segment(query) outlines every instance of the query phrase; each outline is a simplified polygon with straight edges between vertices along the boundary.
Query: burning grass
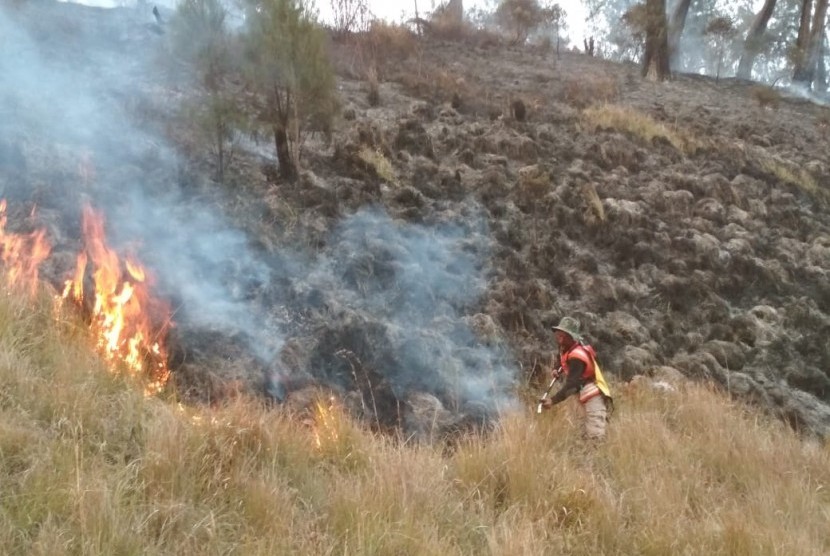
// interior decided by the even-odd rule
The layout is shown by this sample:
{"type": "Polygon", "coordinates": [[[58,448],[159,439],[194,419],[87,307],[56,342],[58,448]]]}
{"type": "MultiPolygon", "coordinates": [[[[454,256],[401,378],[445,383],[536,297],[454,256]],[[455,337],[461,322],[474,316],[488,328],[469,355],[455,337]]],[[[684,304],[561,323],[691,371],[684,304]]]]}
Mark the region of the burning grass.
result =
{"type": "MultiPolygon", "coordinates": [[[[151,295],[152,278],[135,258],[128,257],[123,260],[106,243],[103,217],[89,206],[83,211],[83,236],[85,248],[77,257],[77,263],[72,278],[66,282],[62,295],[55,298],[54,310],[57,317],[62,318],[65,302],[73,303],[90,313],[90,325],[98,351],[109,364],[111,371],[125,372],[142,380],[147,394],[159,393],[165,386],[170,375],[163,341],[171,324],[169,306],[151,295]]],[[[43,229],[24,234],[6,231],[7,217],[5,200],[0,200],[0,255],[5,285],[15,291],[27,290],[30,297],[35,295],[39,287],[39,267],[49,255],[51,249],[43,229]]]]}
{"type": "Polygon", "coordinates": [[[38,284],[39,266],[49,255],[51,248],[45,237],[45,231],[41,229],[28,233],[21,234],[7,231],[6,228],[8,219],[6,199],[1,199],[0,204],[0,253],[5,271],[6,284],[16,290],[28,290],[30,294],[34,294],[38,284]]]}
{"type": "Polygon", "coordinates": [[[85,207],[83,214],[83,233],[86,248],[78,255],[76,268],[73,279],[67,280],[62,297],[83,305],[87,294],[92,296],[92,328],[97,338],[97,348],[112,365],[124,364],[130,374],[137,376],[147,375],[148,381],[146,388],[149,393],[158,393],[163,389],[169,378],[166,355],[162,342],[170,325],[169,315],[170,311],[166,304],[153,297],[150,292],[151,282],[147,271],[133,258],[126,258],[122,263],[117,253],[106,244],[103,217],[90,207],[85,207]],[[85,292],[85,281],[89,265],[95,291],[85,292]]]}
{"type": "Polygon", "coordinates": [[[69,315],[56,322],[50,294],[42,290],[33,298],[6,290],[0,299],[0,475],[4,487],[0,512],[0,544],[10,553],[164,553],[187,554],[370,553],[421,554],[519,553],[618,554],[825,554],[830,548],[825,526],[830,515],[830,448],[798,437],[781,423],[734,403],[713,389],[688,384],[673,391],[654,390],[644,383],[618,388],[617,407],[606,443],[590,450],[581,445],[574,410],[568,403],[540,417],[529,411],[506,417],[491,434],[466,436],[450,450],[368,432],[339,411],[336,403],[324,397],[306,418],[243,396],[219,407],[183,407],[141,394],[125,377],[103,372],[107,364],[88,348],[89,328],[69,315]]]}

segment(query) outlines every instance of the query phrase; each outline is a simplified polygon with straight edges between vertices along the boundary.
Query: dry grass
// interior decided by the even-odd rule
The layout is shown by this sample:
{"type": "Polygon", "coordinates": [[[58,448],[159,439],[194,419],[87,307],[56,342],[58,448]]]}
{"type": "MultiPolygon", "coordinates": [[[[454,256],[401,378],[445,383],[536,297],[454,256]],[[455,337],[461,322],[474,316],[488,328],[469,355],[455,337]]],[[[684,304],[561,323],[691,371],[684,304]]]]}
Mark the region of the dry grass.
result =
{"type": "Polygon", "coordinates": [[[761,108],[768,108],[777,109],[782,99],[781,95],[774,89],[770,87],[762,85],[759,85],[751,87],[750,92],[751,97],[756,101],[761,108]]]}
{"type": "Polygon", "coordinates": [[[830,193],[825,189],[821,188],[815,177],[806,170],[789,163],[779,158],[765,153],[765,154],[759,157],[761,166],[765,171],[772,174],[781,181],[789,185],[797,187],[812,197],[825,202],[830,201],[830,193]]]}
{"type": "Polygon", "coordinates": [[[584,216],[585,222],[592,225],[604,223],[606,216],[602,202],[593,183],[587,182],[581,186],[581,192],[586,205],[584,216]]]}
{"type": "Polygon", "coordinates": [[[377,69],[373,66],[368,69],[367,74],[366,81],[368,89],[367,92],[367,100],[370,106],[377,107],[380,103],[380,85],[377,69]]]}
{"type": "Polygon", "coordinates": [[[401,25],[387,23],[381,20],[375,20],[371,22],[369,30],[363,40],[370,51],[372,58],[379,67],[386,68],[408,58],[416,53],[417,47],[417,38],[411,30],[401,25]]]}
{"type": "Polygon", "coordinates": [[[416,71],[399,74],[398,80],[407,92],[417,97],[431,100],[435,102],[447,102],[456,97],[468,101],[475,98],[465,78],[447,68],[435,66],[420,66],[416,71]]]}
{"type": "Polygon", "coordinates": [[[358,153],[359,158],[373,168],[378,177],[390,184],[397,185],[398,181],[394,168],[388,158],[380,150],[371,148],[367,146],[363,146],[358,153]]]}
{"type": "Polygon", "coordinates": [[[380,80],[386,79],[387,75],[396,71],[400,63],[417,53],[418,49],[418,41],[413,32],[404,26],[392,24],[379,20],[374,20],[369,23],[368,30],[357,33],[343,35],[330,43],[329,55],[336,73],[351,79],[367,79],[371,71],[380,80]]]}
{"type": "Polygon", "coordinates": [[[668,142],[677,150],[688,155],[694,154],[703,146],[701,142],[689,132],[676,128],[672,129],[650,117],[649,115],[632,108],[608,104],[585,109],[582,114],[585,123],[591,130],[610,129],[629,134],[651,144],[660,141],[668,142]]]}
{"type": "Polygon", "coordinates": [[[620,98],[620,87],[617,81],[613,78],[601,76],[585,76],[578,79],[572,78],[565,81],[561,95],[561,100],[566,103],[577,108],[582,109],[595,105],[611,103],[620,98]]]}
{"type": "Polygon", "coordinates": [[[0,299],[0,497],[0,544],[8,554],[565,554],[743,554],[818,555],[830,553],[830,448],[799,438],[784,425],[738,405],[708,387],[690,385],[675,392],[657,392],[643,383],[617,389],[617,408],[606,443],[590,449],[581,444],[573,406],[567,403],[540,417],[528,410],[508,415],[491,435],[466,437],[451,451],[371,434],[353,422],[334,403],[317,416],[316,425],[303,425],[289,414],[242,397],[220,407],[180,407],[169,401],[145,397],[132,385],[108,372],[88,349],[84,329],[67,317],[56,323],[48,295],[34,305],[4,292],[0,299]]]}

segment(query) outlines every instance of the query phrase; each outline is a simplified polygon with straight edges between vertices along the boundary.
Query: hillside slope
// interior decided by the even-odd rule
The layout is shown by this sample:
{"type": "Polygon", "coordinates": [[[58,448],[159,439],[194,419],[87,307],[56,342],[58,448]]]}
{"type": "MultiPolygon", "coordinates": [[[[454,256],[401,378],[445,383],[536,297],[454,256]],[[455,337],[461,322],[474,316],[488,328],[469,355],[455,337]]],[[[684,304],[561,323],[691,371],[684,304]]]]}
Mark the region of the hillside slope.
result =
{"type": "Polygon", "coordinates": [[[240,137],[226,188],[213,183],[209,146],[192,133],[178,108],[194,89],[172,84],[160,63],[167,47],[164,33],[139,10],[96,10],[39,2],[4,10],[2,23],[13,32],[15,53],[3,61],[5,110],[0,129],[1,188],[19,222],[47,227],[55,249],[45,274],[60,285],[78,248],[78,220],[84,198],[104,207],[118,241],[132,244],[159,276],[162,290],[177,306],[173,361],[180,392],[202,399],[221,398],[222,384],[234,382],[281,400],[303,399],[309,386],[326,385],[367,421],[417,434],[487,419],[516,404],[516,385],[537,380],[552,351],[548,327],[565,313],[579,317],[618,382],[639,374],[682,375],[713,380],[733,394],[777,411],[797,428],[826,436],[830,425],[830,239],[827,109],[788,96],[762,108],[749,84],[687,76],[660,85],[641,81],[635,68],[565,52],[561,59],[527,49],[427,41],[389,56],[381,66],[380,105],[370,107],[356,54],[337,44],[343,112],[329,143],[315,134],[305,144],[305,170],[298,185],[274,181],[270,145],[240,137]]]}

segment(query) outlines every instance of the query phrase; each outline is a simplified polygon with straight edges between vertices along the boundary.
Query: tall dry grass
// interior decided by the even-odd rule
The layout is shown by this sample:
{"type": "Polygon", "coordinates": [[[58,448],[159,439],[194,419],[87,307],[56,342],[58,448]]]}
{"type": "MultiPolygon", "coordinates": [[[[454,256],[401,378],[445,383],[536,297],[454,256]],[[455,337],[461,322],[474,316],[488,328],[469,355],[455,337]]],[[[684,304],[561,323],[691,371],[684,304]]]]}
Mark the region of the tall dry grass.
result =
{"type": "Polygon", "coordinates": [[[8,554],[500,554],[678,554],[817,555],[830,553],[830,449],[799,437],[779,422],[734,403],[707,386],[687,385],[674,392],[658,392],[642,384],[620,387],[609,436],[604,444],[589,448],[580,442],[577,416],[571,403],[540,416],[528,411],[506,416],[491,434],[469,436],[449,447],[420,445],[367,432],[332,405],[313,428],[281,410],[267,408],[255,400],[239,398],[222,407],[181,407],[172,400],[145,397],[138,388],[113,374],[90,351],[83,327],[68,316],[56,317],[48,294],[33,303],[3,291],[0,295],[0,544],[8,554]]]}

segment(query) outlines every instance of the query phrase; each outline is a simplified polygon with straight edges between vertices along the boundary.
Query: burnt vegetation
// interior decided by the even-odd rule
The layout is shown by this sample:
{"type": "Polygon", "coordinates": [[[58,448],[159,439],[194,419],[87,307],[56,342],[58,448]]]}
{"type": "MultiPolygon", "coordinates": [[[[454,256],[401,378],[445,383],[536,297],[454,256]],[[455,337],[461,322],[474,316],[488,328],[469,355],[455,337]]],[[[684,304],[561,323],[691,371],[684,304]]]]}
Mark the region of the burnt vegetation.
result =
{"type": "MultiPolygon", "coordinates": [[[[496,245],[484,270],[490,285],[474,305],[457,309],[490,317],[493,329],[525,375],[514,375],[516,382],[534,380],[545,364],[542,354],[550,346],[545,327],[563,313],[577,313],[600,342],[610,371],[625,379],[666,367],[728,385],[736,375],[753,393],[771,387],[782,357],[798,360],[787,376],[795,390],[815,381],[816,403],[795,410],[812,429],[822,430],[828,423],[821,357],[801,359],[783,338],[806,335],[816,347],[822,343],[814,330],[804,330],[786,314],[796,298],[827,318],[827,295],[816,281],[825,259],[827,167],[821,161],[821,113],[808,104],[787,99],[773,87],[721,85],[728,66],[726,45],[740,34],[728,17],[712,18],[702,31],[711,43],[713,82],[675,76],[682,89],[676,96],[644,84],[629,65],[590,59],[590,53],[558,52],[533,46],[539,28],[554,29],[558,41],[563,11],[533,2],[503,2],[493,19],[506,33],[473,24],[452,9],[443,9],[409,27],[369,21],[337,30],[329,40],[344,116],[332,129],[331,147],[309,147],[310,158],[302,171],[331,191],[318,199],[303,186],[272,184],[280,193],[279,203],[306,211],[326,207],[326,228],[364,205],[380,203],[391,216],[416,225],[464,217],[466,203],[481,203],[496,245]],[[815,270],[794,272],[782,258],[786,245],[809,257],[815,270]],[[814,119],[816,135],[796,149],[773,145],[787,134],[804,136],[814,119]],[[755,113],[756,108],[776,107],[747,131],[741,114],[755,113]],[[712,342],[718,342],[715,357],[700,359],[712,342]],[[774,316],[775,325],[753,315],[774,316]],[[777,116],[784,104],[791,117],[777,116]]],[[[310,314],[302,301],[294,310],[305,314],[294,336],[313,362],[304,372],[342,392],[355,391],[360,413],[379,423],[412,426],[411,410],[415,392],[436,397],[438,405],[456,416],[443,424],[482,417],[425,370],[436,361],[428,359],[420,382],[402,381],[394,374],[415,364],[381,347],[390,344],[388,324],[376,315],[310,314]],[[328,340],[318,342],[311,331],[325,317],[328,340]]],[[[624,20],[643,44],[642,76],[670,78],[667,28],[676,32],[678,14],[666,14],[662,3],[651,2],[626,13],[624,20]]],[[[402,264],[393,257],[379,267],[376,259],[354,275],[356,290],[367,296],[384,275],[383,265],[402,264]]],[[[302,223],[275,241],[291,243],[303,237],[302,223]]]]}
{"type": "MultiPolygon", "coordinates": [[[[677,32],[663,2],[649,0],[622,17],[637,44],[629,60],[611,60],[602,37],[585,52],[560,47],[565,14],[558,5],[508,0],[475,21],[451,5],[402,26],[372,19],[362,1],[335,2],[335,28],[325,29],[299,1],[287,0],[246,1],[251,26],[230,30],[221,4],[213,0],[187,0],[170,19],[170,34],[152,37],[155,51],[175,62],[174,70],[147,74],[151,89],[134,91],[142,128],[162,129],[177,161],[166,168],[161,154],[140,153],[129,168],[158,191],[173,187],[214,206],[237,228],[267,271],[262,278],[239,261],[207,266],[251,312],[252,328],[227,331],[195,323],[200,309],[174,297],[181,325],[173,330],[177,386],[188,398],[218,403],[244,389],[280,404],[311,400],[308,391],[327,391],[373,427],[433,438],[437,432],[487,425],[542,378],[552,345],[548,327],[565,314],[578,316],[599,348],[609,375],[620,381],[673,369],[693,378],[709,380],[787,417],[802,429],[825,435],[830,425],[827,328],[830,324],[827,109],[788,94],[783,88],[732,80],[740,29],[722,15],[704,28],[711,47],[710,76],[688,75],[670,67],[669,30],[677,32]],[[193,88],[178,96],[184,72],[193,88]]],[[[0,156],[22,172],[43,160],[43,153],[0,142],[0,156]]],[[[54,162],[47,176],[30,172],[22,181],[43,190],[71,173],[54,162]]],[[[123,177],[113,170],[92,191],[123,177]]],[[[58,202],[41,190],[49,210],[58,202]]]]}

